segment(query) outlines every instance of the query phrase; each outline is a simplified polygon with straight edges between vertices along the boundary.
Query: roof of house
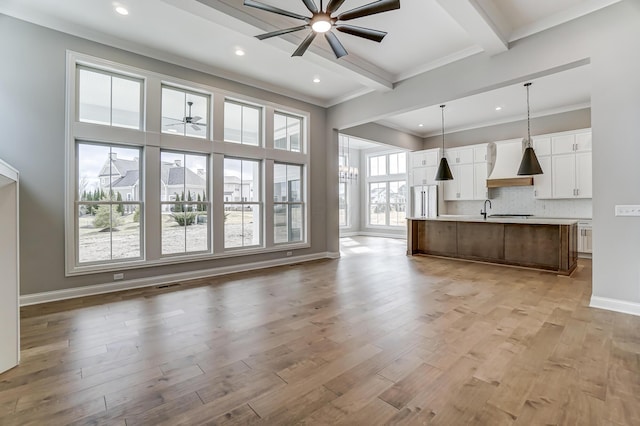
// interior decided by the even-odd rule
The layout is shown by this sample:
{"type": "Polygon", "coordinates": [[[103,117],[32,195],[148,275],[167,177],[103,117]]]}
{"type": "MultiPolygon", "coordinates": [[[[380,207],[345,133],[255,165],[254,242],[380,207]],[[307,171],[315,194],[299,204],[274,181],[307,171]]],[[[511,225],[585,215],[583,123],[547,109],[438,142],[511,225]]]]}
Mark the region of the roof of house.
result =
{"type": "Polygon", "coordinates": [[[109,170],[109,161],[107,160],[101,170],[99,176],[119,175],[123,176],[127,174],[127,172],[134,170],[139,170],[138,160],[112,159],[111,162],[111,170],[109,170]]]}
{"type": "Polygon", "coordinates": [[[121,187],[129,187],[133,186],[137,184],[139,180],[139,170],[129,170],[124,176],[117,180],[112,183],[112,188],[121,187]]]}

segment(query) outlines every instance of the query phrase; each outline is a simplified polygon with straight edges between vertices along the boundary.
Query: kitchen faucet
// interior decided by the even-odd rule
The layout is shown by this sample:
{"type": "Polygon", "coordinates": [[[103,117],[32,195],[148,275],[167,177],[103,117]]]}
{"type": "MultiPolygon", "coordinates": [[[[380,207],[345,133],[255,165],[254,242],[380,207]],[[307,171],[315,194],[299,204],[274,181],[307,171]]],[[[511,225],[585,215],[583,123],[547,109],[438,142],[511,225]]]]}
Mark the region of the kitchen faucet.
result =
{"type": "Polygon", "coordinates": [[[484,202],[484,211],[482,211],[480,212],[482,216],[483,216],[486,221],[487,217],[487,208],[486,206],[488,201],[489,205],[489,208],[492,208],[491,201],[488,199],[487,198],[484,202]]]}

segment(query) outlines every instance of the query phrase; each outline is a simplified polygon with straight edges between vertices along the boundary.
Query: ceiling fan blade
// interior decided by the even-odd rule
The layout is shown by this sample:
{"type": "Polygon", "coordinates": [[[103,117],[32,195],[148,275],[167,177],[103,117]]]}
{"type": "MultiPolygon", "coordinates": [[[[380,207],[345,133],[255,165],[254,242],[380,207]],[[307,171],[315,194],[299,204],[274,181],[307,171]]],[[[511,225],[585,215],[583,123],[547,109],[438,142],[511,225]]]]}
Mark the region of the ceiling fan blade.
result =
{"type": "Polygon", "coordinates": [[[330,31],[325,33],[325,37],[332,49],[335,55],[338,59],[348,54],[348,53],[344,47],[335,35],[335,34],[330,31]]]}
{"type": "Polygon", "coordinates": [[[292,55],[293,56],[302,56],[306,51],[311,44],[314,39],[316,35],[316,33],[312,31],[299,46],[296,50],[292,55]]]}
{"type": "Polygon", "coordinates": [[[337,19],[344,21],[354,19],[388,11],[394,10],[400,8],[400,0],[380,0],[361,6],[338,15],[337,19]]]}
{"type": "Polygon", "coordinates": [[[191,123],[195,124],[195,122],[196,122],[202,119],[203,118],[199,116],[195,116],[191,118],[191,123]]]}
{"type": "Polygon", "coordinates": [[[202,129],[199,126],[194,123],[192,123],[191,126],[195,131],[199,131],[202,129]]]}
{"type": "Polygon", "coordinates": [[[387,34],[387,32],[371,29],[351,25],[344,24],[336,26],[336,30],[352,35],[360,37],[377,42],[381,42],[387,34]]]}
{"type": "Polygon", "coordinates": [[[326,13],[330,15],[341,7],[345,0],[331,0],[328,4],[326,9],[326,13]]]}
{"type": "Polygon", "coordinates": [[[293,18],[308,21],[310,20],[310,18],[278,8],[270,5],[264,4],[254,0],[244,0],[244,5],[247,6],[252,7],[273,13],[293,18]]]}
{"type": "Polygon", "coordinates": [[[304,25],[300,26],[286,29],[278,30],[255,36],[260,40],[262,40],[276,36],[287,34],[293,32],[299,31],[305,29],[309,27],[308,25],[304,25]]]}
{"type": "Polygon", "coordinates": [[[316,13],[319,11],[314,1],[312,0],[302,0],[304,4],[310,12],[315,13],[316,13]]]}
{"type": "Polygon", "coordinates": [[[180,125],[183,125],[187,123],[184,122],[177,122],[179,123],[175,123],[165,124],[165,127],[180,125]]]}

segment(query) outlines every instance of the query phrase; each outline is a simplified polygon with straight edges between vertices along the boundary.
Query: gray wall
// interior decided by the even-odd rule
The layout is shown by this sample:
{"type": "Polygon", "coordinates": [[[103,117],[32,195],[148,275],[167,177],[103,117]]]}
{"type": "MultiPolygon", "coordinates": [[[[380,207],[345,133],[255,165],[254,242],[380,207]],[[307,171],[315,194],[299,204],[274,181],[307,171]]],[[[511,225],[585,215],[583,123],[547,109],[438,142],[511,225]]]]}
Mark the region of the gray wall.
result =
{"type": "MultiPolygon", "coordinates": [[[[113,282],[112,275],[107,273],[70,277],[64,276],[65,102],[65,77],[67,49],[128,65],[266,100],[310,112],[310,149],[312,160],[310,167],[310,200],[312,208],[310,215],[311,249],[295,250],[294,256],[327,251],[326,238],[327,198],[337,201],[333,183],[328,192],[326,174],[328,157],[335,155],[327,150],[326,110],[321,108],[265,91],[92,42],[0,15],[0,51],[2,58],[0,69],[0,127],[4,130],[0,139],[0,157],[18,169],[21,173],[20,214],[21,295],[113,282]]],[[[281,258],[282,252],[259,255],[141,269],[127,271],[127,280],[281,258]]]]}
{"type": "MultiPolygon", "coordinates": [[[[522,120],[513,122],[456,132],[446,133],[445,143],[447,147],[454,147],[511,139],[526,136],[527,124],[526,120],[522,120]]],[[[582,109],[531,119],[531,135],[537,135],[591,127],[591,108],[582,109]]],[[[429,137],[424,139],[424,149],[436,148],[441,147],[442,139],[440,135],[429,137]]]]}
{"type": "MultiPolygon", "coordinates": [[[[637,163],[640,156],[640,56],[640,0],[624,0],[613,5],[578,19],[513,43],[508,51],[492,57],[482,54],[470,57],[398,83],[393,91],[382,93],[371,93],[330,108],[328,115],[329,128],[338,129],[350,127],[416,108],[445,103],[452,100],[531,79],[590,62],[592,75],[591,124],[593,135],[593,296],[640,304],[640,269],[637,261],[640,257],[640,218],[614,217],[615,204],[640,204],[640,168],[637,163]]],[[[330,249],[338,246],[337,238],[327,241],[330,249]]],[[[335,206],[328,205],[328,212],[335,211],[335,206]]]]}

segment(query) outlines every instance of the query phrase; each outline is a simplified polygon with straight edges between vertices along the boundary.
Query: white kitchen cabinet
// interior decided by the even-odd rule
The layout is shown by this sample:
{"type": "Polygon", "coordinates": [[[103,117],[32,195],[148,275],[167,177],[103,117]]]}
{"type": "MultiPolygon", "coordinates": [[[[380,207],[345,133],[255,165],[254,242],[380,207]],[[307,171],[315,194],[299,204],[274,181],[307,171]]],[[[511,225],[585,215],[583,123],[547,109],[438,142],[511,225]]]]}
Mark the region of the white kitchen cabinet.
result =
{"type": "Polygon", "coordinates": [[[473,149],[473,154],[474,152],[473,159],[474,163],[486,163],[488,160],[487,144],[480,144],[482,145],[475,146],[473,149]]]}
{"type": "MultiPolygon", "coordinates": [[[[551,137],[545,136],[535,136],[537,137],[532,137],[534,149],[538,157],[543,156],[547,156],[551,155],[551,137]]],[[[544,172],[544,167],[543,170],[544,172]]]]}
{"type": "Polygon", "coordinates": [[[592,253],[592,226],[591,221],[579,221],[578,224],[578,237],[577,246],[578,252],[583,253],[592,253]]]}
{"type": "Polygon", "coordinates": [[[551,137],[552,154],[562,154],[571,153],[575,151],[575,134],[565,134],[561,135],[551,137]]]}
{"type": "Polygon", "coordinates": [[[466,147],[464,148],[453,148],[445,150],[445,154],[450,165],[463,164],[472,164],[474,161],[474,147],[466,147]]]}
{"type": "Polygon", "coordinates": [[[583,133],[579,133],[575,135],[575,152],[583,152],[592,151],[592,132],[585,132],[583,133]]]}
{"type": "Polygon", "coordinates": [[[553,195],[552,190],[553,174],[551,156],[539,156],[538,160],[543,171],[543,174],[537,175],[534,176],[534,197],[537,199],[551,199],[553,195]]]}
{"type": "Polygon", "coordinates": [[[454,179],[444,182],[444,200],[449,201],[474,200],[474,165],[472,164],[450,164],[450,166],[454,179]]]}
{"type": "Polygon", "coordinates": [[[439,155],[440,149],[431,149],[429,150],[410,152],[410,162],[411,168],[409,172],[411,186],[420,185],[427,185],[436,184],[435,179],[434,180],[439,160],[439,155]]]}
{"type": "Polygon", "coordinates": [[[552,168],[553,198],[592,198],[592,152],[576,153],[557,155],[552,156],[552,168]]]}

